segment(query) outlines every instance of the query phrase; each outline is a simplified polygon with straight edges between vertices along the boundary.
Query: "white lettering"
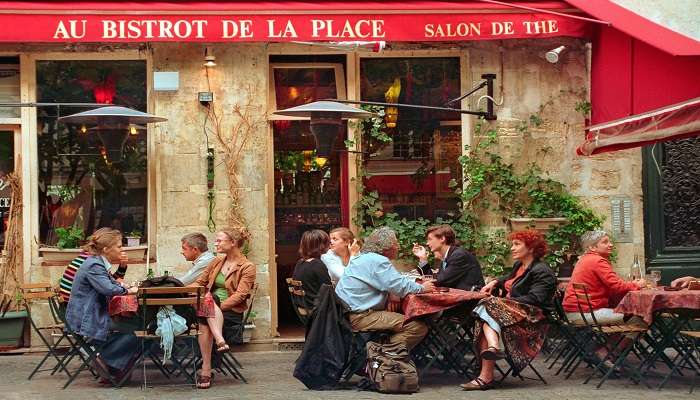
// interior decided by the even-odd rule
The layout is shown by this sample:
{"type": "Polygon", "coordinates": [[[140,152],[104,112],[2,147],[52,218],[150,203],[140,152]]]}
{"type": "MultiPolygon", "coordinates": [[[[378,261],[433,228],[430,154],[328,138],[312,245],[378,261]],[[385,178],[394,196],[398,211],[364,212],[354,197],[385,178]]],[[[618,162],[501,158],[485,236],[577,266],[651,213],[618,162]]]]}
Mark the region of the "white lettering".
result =
{"type": "Polygon", "coordinates": [[[79,39],[84,37],[86,33],[86,20],[76,21],[78,20],[69,20],[67,29],[63,21],[59,21],[59,23],[53,37],[55,39],[68,39],[75,38],[79,39]],[[78,28],[77,24],[79,21],[81,24],[82,32],[78,34],[78,28]]]}
{"type": "Polygon", "coordinates": [[[109,20],[103,20],[102,23],[103,27],[103,31],[102,38],[105,39],[109,39],[116,38],[117,36],[117,25],[115,21],[109,20]]]}

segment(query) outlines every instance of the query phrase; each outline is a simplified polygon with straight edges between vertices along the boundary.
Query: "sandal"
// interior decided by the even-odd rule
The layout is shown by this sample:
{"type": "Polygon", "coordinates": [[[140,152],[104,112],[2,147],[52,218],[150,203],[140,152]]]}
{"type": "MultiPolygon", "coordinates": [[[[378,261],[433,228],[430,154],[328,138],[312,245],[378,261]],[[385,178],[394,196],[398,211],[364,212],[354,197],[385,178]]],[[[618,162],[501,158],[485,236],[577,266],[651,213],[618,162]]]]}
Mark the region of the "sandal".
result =
{"type": "Polygon", "coordinates": [[[482,359],[489,360],[493,361],[503,359],[505,358],[505,354],[497,348],[492,346],[489,346],[489,347],[481,352],[480,355],[482,359]]]}
{"type": "Polygon", "coordinates": [[[213,371],[209,376],[198,374],[197,377],[197,382],[196,387],[199,389],[209,389],[211,386],[213,379],[213,371]]]}
{"type": "Polygon", "coordinates": [[[230,348],[226,342],[220,342],[222,343],[217,343],[216,351],[219,353],[225,353],[230,351],[230,348]]]}
{"type": "Polygon", "coordinates": [[[473,381],[463,384],[459,384],[463,391],[478,391],[476,390],[482,391],[489,390],[493,388],[493,380],[489,382],[486,382],[477,376],[473,381]]]}

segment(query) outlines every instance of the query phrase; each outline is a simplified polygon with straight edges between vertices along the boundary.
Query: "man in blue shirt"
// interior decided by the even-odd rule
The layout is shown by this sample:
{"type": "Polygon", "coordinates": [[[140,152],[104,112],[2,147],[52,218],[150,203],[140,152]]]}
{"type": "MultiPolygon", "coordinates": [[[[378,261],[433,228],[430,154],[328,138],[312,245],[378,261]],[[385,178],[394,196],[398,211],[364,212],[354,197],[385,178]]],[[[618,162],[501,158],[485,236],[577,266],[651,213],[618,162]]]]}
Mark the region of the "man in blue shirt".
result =
{"type": "Polygon", "coordinates": [[[186,260],[192,262],[191,268],[183,275],[178,278],[185,286],[194,283],[203,272],[209,264],[216,256],[208,250],[208,245],[206,237],[200,233],[190,233],[181,238],[182,249],[181,253],[186,260]]]}
{"type": "Polygon", "coordinates": [[[350,309],[349,318],[353,331],[391,331],[395,333],[389,338],[390,343],[404,343],[409,350],[419,343],[427,333],[428,327],[421,321],[414,321],[404,324],[404,315],[386,310],[387,302],[390,294],[400,298],[412,293],[430,292],[434,290],[433,282],[426,282],[421,285],[410,278],[402,275],[395,269],[390,260],[398,255],[399,244],[394,231],[385,227],[376,230],[367,238],[359,255],[351,258],[335,289],[336,294],[350,309]]]}

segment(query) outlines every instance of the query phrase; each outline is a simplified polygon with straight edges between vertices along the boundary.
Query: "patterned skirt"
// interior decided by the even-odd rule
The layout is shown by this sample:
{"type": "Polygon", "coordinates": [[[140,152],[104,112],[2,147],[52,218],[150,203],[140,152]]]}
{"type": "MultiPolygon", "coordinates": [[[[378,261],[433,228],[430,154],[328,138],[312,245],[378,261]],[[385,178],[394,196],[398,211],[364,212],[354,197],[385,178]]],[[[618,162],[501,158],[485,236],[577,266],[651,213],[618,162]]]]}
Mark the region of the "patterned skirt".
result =
{"type": "MultiPolygon", "coordinates": [[[[545,322],[542,310],[536,307],[511,300],[506,298],[488,297],[480,301],[478,305],[483,307],[493,321],[499,325],[501,341],[516,373],[518,373],[523,369],[534,359],[541,349],[544,342],[548,326],[545,322]]],[[[482,319],[476,319],[474,337],[478,338],[481,333],[482,319]]]]}

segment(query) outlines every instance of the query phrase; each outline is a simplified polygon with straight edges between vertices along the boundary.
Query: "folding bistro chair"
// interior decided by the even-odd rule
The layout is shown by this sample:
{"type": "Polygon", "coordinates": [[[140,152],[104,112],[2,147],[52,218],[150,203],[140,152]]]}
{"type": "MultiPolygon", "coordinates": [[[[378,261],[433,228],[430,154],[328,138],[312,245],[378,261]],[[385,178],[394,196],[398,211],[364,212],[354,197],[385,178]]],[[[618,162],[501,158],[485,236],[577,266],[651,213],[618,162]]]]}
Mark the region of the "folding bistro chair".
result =
{"type": "MultiPolygon", "coordinates": [[[[76,333],[64,318],[65,329],[68,339],[72,344],[71,351],[64,357],[63,362],[64,366],[68,366],[72,359],[77,356],[81,363],[77,370],[72,373],[62,389],[65,389],[78,377],[81,372],[87,369],[91,373],[93,377],[97,378],[98,374],[93,371],[92,365],[104,346],[104,344],[98,344],[91,340],[76,333]]],[[[114,387],[120,387],[128,377],[128,373],[122,380],[118,381],[111,376],[106,377],[109,384],[114,387]]]]}
{"type": "MultiPolygon", "coordinates": [[[[146,311],[148,307],[162,307],[171,306],[179,308],[186,307],[197,309],[201,306],[205,288],[200,286],[194,287],[158,287],[140,288],[137,294],[142,313],[143,323],[143,330],[135,332],[139,344],[138,348],[143,374],[143,381],[142,388],[147,388],[147,379],[145,357],[148,356],[163,375],[170,379],[172,374],[165,366],[158,354],[154,352],[152,344],[161,339],[158,335],[152,334],[147,330],[146,311]]],[[[195,317],[192,323],[185,332],[174,337],[174,342],[184,341],[189,349],[189,353],[177,354],[181,352],[172,351],[171,360],[179,375],[184,375],[188,383],[196,386],[196,373],[188,371],[184,362],[189,357],[194,356],[199,332],[198,322],[195,317]]],[[[125,373],[125,378],[129,376],[131,371],[125,373]]]]}
{"type": "MultiPolygon", "coordinates": [[[[600,388],[616,369],[626,367],[625,370],[630,370],[629,377],[635,383],[644,382],[646,386],[650,388],[649,384],[644,380],[639,368],[635,368],[624,362],[626,358],[638,344],[647,328],[629,324],[611,325],[603,325],[598,322],[593,311],[588,292],[588,285],[579,283],[571,283],[577,300],[577,304],[583,323],[591,329],[591,338],[594,344],[607,348],[607,355],[594,365],[594,369],[584,382],[584,384],[588,383],[596,373],[601,372],[603,375],[596,388],[600,388]],[[610,361],[613,365],[609,368],[605,368],[605,361],[610,361]],[[625,343],[625,337],[632,336],[631,340],[625,343]],[[586,306],[588,311],[583,311],[586,306]]],[[[595,348],[587,350],[588,359],[596,359],[595,348]]]]}
{"type": "Polygon", "coordinates": [[[680,334],[690,345],[686,352],[682,355],[681,359],[678,363],[679,368],[684,367],[694,370],[694,376],[689,393],[692,393],[700,376],[700,331],[681,331],[680,334]]]}
{"type": "Polygon", "coordinates": [[[476,362],[473,350],[473,336],[471,330],[473,323],[472,319],[460,320],[443,316],[431,322],[429,328],[429,332],[423,340],[412,352],[415,361],[420,364],[419,376],[421,377],[433,366],[445,372],[453,371],[462,376],[467,377],[473,375],[476,362]],[[472,355],[471,359],[467,360],[468,355],[472,355]]]}
{"type": "Polygon", "coordinates": [[[286,279],[291,300],[295,313],[306,329],[312,310],[308,310],[306,307],[305,298],[304,300],[305,293],[302,287],[302,282],[291,278],[286,279]]]}
{"type": "MultiPolygon", "coordinates": [[[[233,377],[240,380],[245,383],[247,383],[247,381],[240,371],[243,367],[241,363],[237,359],[232,351],[222,354],[215,353],[221,360],[221,366],[220,371],[230,374],[233,377]]],[[[249,304],[247,309],[243,316],[241,329],[244,330],[249,318],[258,289],[258,283],[255,283],[248,297],[249,304]]]]}
{"type": "Polygon", "coordinates": [[[50,370],[52,375],[59,370],[65,372],[69,378],[72,376],[64,364],[65,358],[60,358],[57,350],[62,341],[66,338],[67,334],[63,331],[64,325],[59,319],[56,299],[57,294],[49,283],[36,283],[21,285],[20,289],[22,296],[22,301],[32,328],[47,348],[47,353],[28,376],[28,380],[31,380],[37,373],[50,370]],[[47,325],[38,325],[32,314],[32,305],[40,300],[46,300],[49,307],[51,317],[51,322],[47,325]],[[56,362],[55,366],[49,369],[41,369],[42,367],[52,356],[56,362]],[[49,337],[53,339],[54,335],[59,338],[55,340],[49,341],[49,337]],[[59,331],[61,335],[56,335],[59,331]]]}

